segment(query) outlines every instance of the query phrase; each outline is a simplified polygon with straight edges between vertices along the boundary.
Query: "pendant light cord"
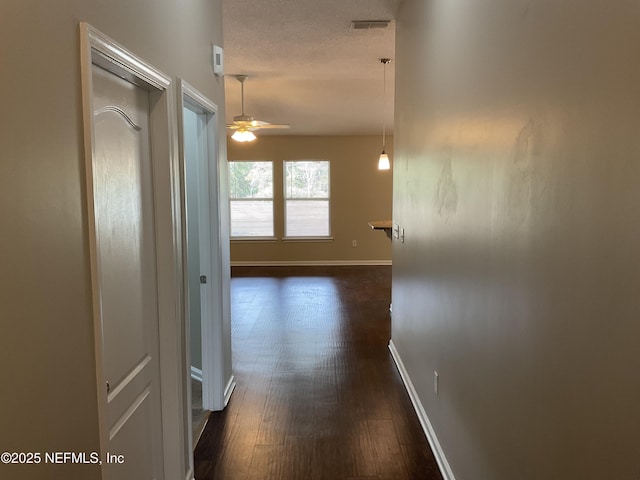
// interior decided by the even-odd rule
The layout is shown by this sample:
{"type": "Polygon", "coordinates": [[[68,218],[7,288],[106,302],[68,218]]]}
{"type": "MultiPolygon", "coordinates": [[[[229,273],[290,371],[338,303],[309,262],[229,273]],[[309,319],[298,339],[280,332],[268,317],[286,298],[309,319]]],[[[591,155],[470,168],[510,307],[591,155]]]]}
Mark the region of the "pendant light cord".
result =
{"type": "Polygon", "coordinates": [[[242,80],[241,85],[241,115],[243,116],[245,115],[244,110],[244,83],[242,80]]]}
{"type": "Polygon", "coordinates": [[[386,142],[386,63],[383,63],[383,149],[385,148],[386,142]]]}
{"type": "Polygon", "coordinates": [[[386,68],[387,64],[392,60],[388,58],[381,58],[380,61],[383,65],[383,125],[382,134],[383,151],[385,150],[386,142],[386,68]]]}

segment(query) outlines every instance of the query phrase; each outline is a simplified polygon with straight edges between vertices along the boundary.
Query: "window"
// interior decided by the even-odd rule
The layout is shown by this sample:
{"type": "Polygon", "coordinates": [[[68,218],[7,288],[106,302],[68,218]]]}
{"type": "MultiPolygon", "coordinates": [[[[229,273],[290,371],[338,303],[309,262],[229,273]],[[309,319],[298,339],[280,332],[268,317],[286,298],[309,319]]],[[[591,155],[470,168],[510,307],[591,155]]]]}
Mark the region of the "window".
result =
{"type": "Polygon", "coordinates": [[[329,170],[329,161],[324,160],[320,161],[309,160],[305,161],[284,161],[285,191],[285,237],[330,237],[329,170]]]}
{"type": "Polygon", "coordinates": [[[273,164],[269,161],[234,161],[229,163],[230,199],[231,237],[274,237],[273,209],[273,164]]]}

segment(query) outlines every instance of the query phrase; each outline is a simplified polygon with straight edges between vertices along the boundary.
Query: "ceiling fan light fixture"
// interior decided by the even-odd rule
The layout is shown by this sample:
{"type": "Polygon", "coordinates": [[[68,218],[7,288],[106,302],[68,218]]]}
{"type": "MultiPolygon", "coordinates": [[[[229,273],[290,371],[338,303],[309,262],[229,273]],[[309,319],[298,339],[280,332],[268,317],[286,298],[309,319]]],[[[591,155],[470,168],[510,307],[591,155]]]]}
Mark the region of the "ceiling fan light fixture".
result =
{"type": "Polygon", "coordinates": [[[272,124],[272,123],[255,119],[253,116],[245,114],[244,107],[244,83],[248,77],[247,75],[236,75],[236,79],[241,83],[241,115],[233,116],[233,122],[226,125],[226,127],[236,131],[231,137],[234,141],[243,142],[249,142],[254,141],[257,137],[251,132],[262,129],[283,129],[291,127],[287,124],[272,124]]]}
{"type": "Polygon", "coordinates": [[[240,129],[241,130],[236,130],[231,137],[234,141],[241,142],[241,143],[254,141],[257,137],[252,132],[248,130],[244,130],[240,129]]]}

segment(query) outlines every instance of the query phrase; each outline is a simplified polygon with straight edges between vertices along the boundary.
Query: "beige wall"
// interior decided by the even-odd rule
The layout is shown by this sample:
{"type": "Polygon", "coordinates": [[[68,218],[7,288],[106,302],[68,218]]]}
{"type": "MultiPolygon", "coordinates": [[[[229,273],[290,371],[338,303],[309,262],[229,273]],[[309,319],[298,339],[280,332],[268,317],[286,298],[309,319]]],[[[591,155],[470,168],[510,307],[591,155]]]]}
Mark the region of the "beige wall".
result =
{"type": "Polygon", "coordinates": [[[539,1],[407,0],[400,7],[397,29],[394,198],[394,219],[405,228],[406,243],[393,246],[393,338],[457,480],[562,480],[637,479],[640,475],[640,187],[640,67],[637,50],[640,43],[639,12],[636,2],[604,2],[595,0],[539,1]],[[440,372],[440,394],[434,394],[433,370],[440,372]]]}
{"type": "MultiPolygon", "coordinates": [[[[27,0],[2,0],[0,7],[0,96],[0,217],[2,224],[0,239],[0,377],[3,381],[0,402],[0,451],[68,451],[85,452],[98,450],[98,430],[85,190],[80,85],[79,20],[88,22],[170,76],[181,76],[224,109],[222,81],[213,76],[210,65],[211,42],[221,43],[220,0],[185,2],[172,1],[88,0],[55,1],[27,0]]],[[[0,466],[0,478],[87,480],[100,478],[96,467],[71,465],[0,466]]]]}
{"type": "MultiPolygon", "coordinates": [[[[392,208],[392,171],[377,171],[377,161],[381,148],[381,137],[375,136],[259,136],[258,140],[249,144],[241,144],[228,139],[228,160],[270,160],[274,162],[274,221],[277,240],[266,242],[231,241],[231,263],[350,263],[391,261],[391,243],[382,231],[372,231],[368,225],[368,221],[390,219],[392,208]],[[333,242],[282,242],[283,228],[282,160],[329,160],[331,180],[331,225],[333,242]],[[352,247],[352,240],[357,240],[357,247],[352,247]]],[[[388,151],[393,151],[393,139],[388,137],[388,151]]]]}

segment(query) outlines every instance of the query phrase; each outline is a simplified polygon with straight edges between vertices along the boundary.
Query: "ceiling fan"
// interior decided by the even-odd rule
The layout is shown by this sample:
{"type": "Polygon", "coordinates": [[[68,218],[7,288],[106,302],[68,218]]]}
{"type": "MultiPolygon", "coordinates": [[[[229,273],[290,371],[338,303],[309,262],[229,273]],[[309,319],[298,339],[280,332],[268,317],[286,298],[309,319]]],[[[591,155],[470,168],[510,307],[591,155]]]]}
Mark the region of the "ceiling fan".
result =
{"type": "Polygon", "coordinates": [[[227,124],[226,127],[232,130],[235,130],[231,138],[236,141],[241,142],[249,142],[255,140],[256,136],[252,132],[262,129],[283,129],[291,127],[287,124],[275,124],[264,121],[257,120],[252,116],[246,115],[244,111],[244,83],[247,79],[249,75],[235,75],[236,79],[241,83],[241,99],[242,111],[241,115],[235,116],[234,115],[232,124],[227,124]]]}

